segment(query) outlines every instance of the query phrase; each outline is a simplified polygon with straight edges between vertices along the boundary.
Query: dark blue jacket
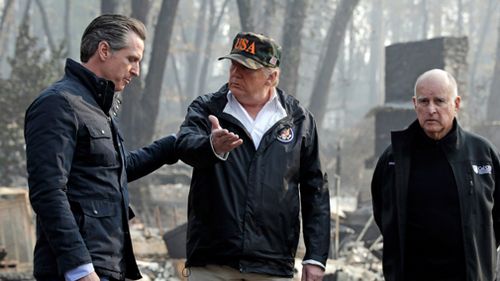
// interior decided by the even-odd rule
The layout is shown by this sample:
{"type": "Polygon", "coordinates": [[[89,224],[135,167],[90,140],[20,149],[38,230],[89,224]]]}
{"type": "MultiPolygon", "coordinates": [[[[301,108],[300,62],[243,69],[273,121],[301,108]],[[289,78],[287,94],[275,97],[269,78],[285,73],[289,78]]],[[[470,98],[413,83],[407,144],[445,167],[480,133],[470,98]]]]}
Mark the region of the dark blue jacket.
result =
{"type": "Polygon", "coordinates": [[[97,76],[75,61],[67,59],[64,77],[42,92],[27,110],[25,120],[25,132],[27,165],[30,199],[37,216],[37,240],[34,253],[34,274],[37,279],[63,280],[64,273],[83,264],[92,263],[98,274],[121,280],[125,278],[137,279],[141,277],[134,257],[128,223],[129,219],[133,216],[129,211],[129,203],[127,183],[151,172],[166,163],[173,163],[177,160],[173,152],[175,137],[171,136],[163,138],[146,147],[130,152],[126,151],[115,120],[117,109],[122,101],[114,98],[114,84],[97,76]]]}
{"type": "Polygon", "coordinates": [[[233,267],[241,271],[289,277],[293,276],[294,260],[299,239],[300,225],[299,214],[302,213],[303,230],[306,249],[305,259],[312,259],[325,264],[328,255],[330,236],[330,219],[329,196],[326,178],[321,169],[317,131],[313,116],[299,104],[295,98],[277,90],[278,99],[287,113],[286,117],[279,121],[264,134],[257,150],[253,143],[250,134],[240,122],[232,116],[223,112],[227,99],[228,87],[224,86],[219,92],[199,97],[189,106],[186,118],[180,129],[176,146],[180,159],[194,167],[188,205],[187,266],[198,266],[208,264],[221,264],[233,267]],[[227,161],[219,160],[213,153],[210,143],[211,126],[207,117],[211,114],[217,116],[222,127],[239,135],[243,140],[243,144],[230,152],[227,161]]]}

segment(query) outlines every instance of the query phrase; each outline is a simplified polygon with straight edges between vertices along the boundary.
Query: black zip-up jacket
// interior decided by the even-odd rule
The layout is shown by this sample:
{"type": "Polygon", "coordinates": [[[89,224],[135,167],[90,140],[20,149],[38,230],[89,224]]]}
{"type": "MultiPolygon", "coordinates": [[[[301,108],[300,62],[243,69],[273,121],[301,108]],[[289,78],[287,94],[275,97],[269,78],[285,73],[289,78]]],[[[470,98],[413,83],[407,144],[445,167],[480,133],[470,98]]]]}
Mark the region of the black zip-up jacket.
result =
{"type": "Polygon", "coordinates": [[[227,99],[227,84],[215,93],[199,97],[189,106],[186,118],[180,129],[176,148],[181,160],[194,167],[188,202],[187,266],[202,266],[208,264],[228,265],[241,271],[291,277],[300,232],[299,212],[302,211],[303,230],[306,249],[305,259],[312,259],[325,264],[328,253],[330,237],[330,222],[329,199],[326,176],[322,173],[319,156],[316,127],[312,115],[298,104],[297,100],[277,89],[279,101],[288,114],[265,133],[256,151],[250,135],[236,118],[223,112],[227,99]],[[217,116],[222,127],[237,134],[243,139],[243,144],[230,152],[225,162],[215,156],[210,143],[211,123],[207,120],[210,114],[217,116]]]}
{"type": "Polygon", "coordinates": [[[115,120],[117,107],[121,102],[114,98],[114,84],[97,76],[75,61],[67,59],[64,77],[42,92],[27,110],[25,120],[25,132],[27,165],[30,200],[36,215],[37,240],[34,252],[34,276],[39,280],[64,280],[64,273],[83,264],[92,263],[96,271],[100,275],[122,280],[126,278],[138,280],[141,276],[134,257],[128,223],[130,218],[127,182],[142,177],[166,163],[173,163],[177,160],[174,151],[175,137],[171,136],[163,138],[146,147],[130,152],[125,151],[115,120]]]}
{"type": "MultiPolygon", "coordinates": [[[[465,261],[466,281],[493,281],[496,277],[496,250],[500,240],[500,163],[498,153],[495,147],[482,137],[463,130],[454,119],[454,129],[448,134],[455,134],[449,141],[442,144],[443,150],[452,169],[458,192],[460,210],[465,261]]],[[[372,191],[373,209],[375,220],[384,237],[383,264],[385,280],[390,281],[404,281],[404,266],[406,227],[406,207],[412,143],[420,126],[416,120],[408,129],[391,133],[391,144],[381,156],[377,164],[372,181],[372,191]]]]}

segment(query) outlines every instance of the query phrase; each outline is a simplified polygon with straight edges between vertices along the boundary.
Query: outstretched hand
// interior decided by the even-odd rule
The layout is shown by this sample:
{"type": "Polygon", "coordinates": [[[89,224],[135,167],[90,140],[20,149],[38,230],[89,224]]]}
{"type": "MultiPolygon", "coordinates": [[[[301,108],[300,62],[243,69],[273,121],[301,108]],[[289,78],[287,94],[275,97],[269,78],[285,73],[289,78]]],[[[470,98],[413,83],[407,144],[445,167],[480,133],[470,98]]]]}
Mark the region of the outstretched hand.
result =
{"type": "Polygon", "coordinates": [[[243,140],[239,138],[237,134],[230,132],[226,129],[221,128],[218,119],[213,115],[209,115],[209,120],[211,123],[211,131],[212,143],[214,150],[217,154],[222,154],[227,153],[231,151],[243,143],[243,140]]]}

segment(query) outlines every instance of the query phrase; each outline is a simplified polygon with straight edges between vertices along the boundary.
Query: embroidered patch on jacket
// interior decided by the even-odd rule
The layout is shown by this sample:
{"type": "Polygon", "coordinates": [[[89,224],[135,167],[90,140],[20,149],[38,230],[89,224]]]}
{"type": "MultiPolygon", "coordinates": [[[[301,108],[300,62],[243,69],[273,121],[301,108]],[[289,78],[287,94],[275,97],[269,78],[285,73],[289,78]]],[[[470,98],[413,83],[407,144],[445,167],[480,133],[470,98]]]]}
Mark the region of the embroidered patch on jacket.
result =
{"type": "Polygon", "coordinates": [[[491,165],[472,165],[472,168],[475,173],[480,175],[483,174],[490,174],[492,173],[492,169],[491,165]]]}
{"type": "Polygon", "coordinates": [[[292,141],[294,136],[294,133],[292,128],[287,126],[279,131],[278,134],[277,138],[280,142],[287,143],[292,141]]]}

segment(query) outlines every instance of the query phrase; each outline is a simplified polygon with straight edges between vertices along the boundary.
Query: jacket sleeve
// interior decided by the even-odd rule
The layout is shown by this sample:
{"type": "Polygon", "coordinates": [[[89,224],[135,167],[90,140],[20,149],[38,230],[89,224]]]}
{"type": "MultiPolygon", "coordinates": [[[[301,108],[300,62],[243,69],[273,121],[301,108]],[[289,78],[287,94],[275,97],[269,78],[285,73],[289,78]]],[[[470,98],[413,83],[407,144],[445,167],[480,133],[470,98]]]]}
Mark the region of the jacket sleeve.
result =
{"type": "Polygon", "coordinates": [[[384,157],[378,159],[372,178],[371,185],[371,190],[372,204],[374,219],[376,223],[380,230],[382,230],[381,212],[382,200],[383,198],[381,194],[381,181],[383,177],[382,174],[382,168],[385,164],[382,164],[384,157]]]}
{"type": "Polygon", "coordinates": [[[330,202],[327,178],[322,172],[320,163],[317,132],[316,125],[310,113],[304,122],[304,126],[308,126],[307,135],[303,137],[301,152],[300,175],[301,208],[302,212],[304,242],[306,247],[306,253],[303,260],[313,260],[318,261],[325,265],[328,255],[330,244],[330,202]]]}
{"type": "Polygon", "coordinates": [[[157,140],[150,145],[130,152],[126,152],[125,161],[127,176],[127,180],[130,182],[151,173],[165,164],[173,164],[177,162],[178,158],[175,148],[176,136],[174,135],[170,135],[157,140]]]}
{"type": "Polygon", "coordinates": [[[218,159],[212,149],[210,141],[211,128],[211,124],[208,119],[209,113],[201,97],[198,97],[188,108],[186,117],[179,130],[177,137],[176,150],[180,159],[187,164],[197,168],[209,167],[222,160],[218,159]]]}
{"type": "Polygon", "coordinates": [[[25,119],[25,133],[27,165],[30,201],[37,216],[37,221],[39,225],[37,237],[44,236],[47,240],[56,258],[60,275],[83,264],[92,263],[90,255],[79,232],[79,228],[71,211],[68,199],[66,195],[67,184],[76,144],[78,123],[76,116],[65,98],[61,96],[49,94],[36,100],[27,111],[25,119]]]}
{"type": "Polygon", "coordinates": [[[493,197],[494,203],[492,213],[494,231],[495,233],[496,245],[497,249],[500,245],[500,160],[500,156],[496,150],[492,150],[492,157],[494,173],[494,181],[495,183],[493,197]]]}

